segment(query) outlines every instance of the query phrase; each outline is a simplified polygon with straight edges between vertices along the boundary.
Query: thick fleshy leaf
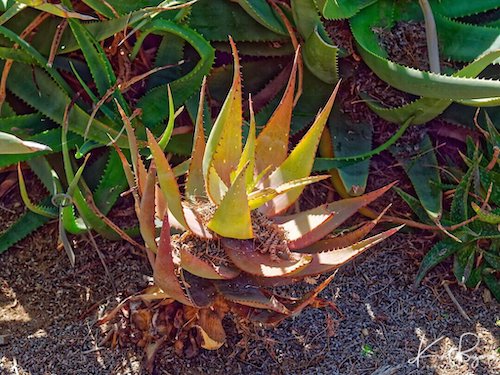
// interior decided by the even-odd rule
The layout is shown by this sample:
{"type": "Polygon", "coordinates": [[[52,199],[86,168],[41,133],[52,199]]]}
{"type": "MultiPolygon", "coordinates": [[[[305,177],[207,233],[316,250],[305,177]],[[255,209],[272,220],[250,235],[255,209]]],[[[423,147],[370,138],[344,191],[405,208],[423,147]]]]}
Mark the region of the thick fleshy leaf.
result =
{"type": "Polygon", "coordinates": [[[248,163],[248,167],[246,173],[246,185],[247,193],[250,193],[253,189],[254,185],[253,184],[254,178],[255,164],[256,130],[255,118],[252,100],[250,96],[249,101],[249,108],[250,114],[249,131],[246,143],[242,153],[241,158],[236,171],[231,174],[231,177],[232,183],[237,175],[248,163]]]}
{"type": "Polygon", "coordinates": [[[204,110],[206,83],[206,77],[203,82],[200,94],[199,104],[196,122],[194,137],[193,147],[186,185],[186,195],[190,197],[206,197],[205,183],[202,171],[203,156],[205,151],[204,117],[204,110]]]}
{"type": "Polygon", "coordinates": [[[253,232],[250,211],[246,189],[246,173],[247,165],[236,177],[234,182],[227,192],[216,211],[214,215],[208,223],[207,227],[219,235],[230,238],[244,239],[253,238],[253,232]]]}
{"type": "Polygon", "coordinates": [[[181,285],[177,276],[177,267],[174,263],[174,261],[170,239],[170,227],[168,219],[168,215],[165,215],[163,221],[157,255],[154,266],[154,279],[156,284],[166,293],[170,296],[183,304],[192,306],[193,304],[192,300],[188,298],[181,285]]]}
{"type": "Polygon", "coordinates": [[[188,228],[184,215],[182,204],[180,191],[174,174],[164,153],[149,130],[147,130],[148,142],[154,160],[156,164],[159,183],[168,205],[168,207],[174,217],[184,228],[188,228]]]}
{"type": "Polygon", "coordinates": [[[286,183],[280,186],[275,189],[271,188],[266,188],[257,191],[253,193],[248,195],[250,209],[253,210],[261,206],[267,202],[271,200],[277,196],[297,187],[304,186],[315,183],[330,177],[329,175],[321,175],[319,176],[313,176],[307,177],[297,180],[286,183]]]}
{"type": "Polygon", "coordinates": [[[325,239],[317,242],[309,246],[302,250],[299,250],[299,252],[313,253],[318,253],[323,252],[325,248],[330,250],[346,248],[357,243],[363,239],[373,229],[383,216],[386,212],[390,206],[387,206],[383,211],[377,218],[368,222],[364,224],[359,228],[349,233],[332,238],[325,239]]]}
{"type": "Polygon", "coordinates": [[[395,182],[379,189],[361,196],[346,199],[322,205],[310,210],[296,214],[273,219],[286,232],[289,241],[288,245],[291,250],[297,250],[313,244],[332,232],[336,228],[353,215],[361,208],[367,205],[382,195],[392,187],[397,182],[395,182]]]}
{"type": "Polygon", "coordinates": [[[283,96],[279,104],[271,117],[257,138],[255,149],[256,169],[258,174],[271,165],[271,172],[283,163],[287,157],[289,140],[290,127],[294,102],[294,96],[296,80],[298,60],[300,58],[299,49],[297,49],[291,74],[283,96]]]}
{"type": "MultiPolygon", "coordinates": [[[[332,250],[325,246],[325,247],[321,253],[312,254],[312,261],[303,269],[289,276],[295,278],[300,278],[308,276],[312,276],[329,272],[341,266],[375,245],[381,242],[394,234],[401,229],[404,225],[395,227],[376,235],[368,238],[348,247],[342,249],[332,250]]],[[[318,250],[316,247],[314,250],[318,250]]]]}
{"type": "Polygon", "coordinates": [[[35,142],[29,141],[25,141],[11,134],[3,132],[0,132],[0,155],[5,154],[20,154],[36,152],[41,151],[51,151],[51,147],[35,142]]]}
{"type": "Polygon", "coordinates": [[[250,274],[265,277],[278,277],[290,274],[304,268],[311,260],[310,256],[302,254],[296,254],[296,256],[288,260],[278,258],[274,259],[268,254],[263,254],[256,249],[253,241],[249,240],[244,241],[227,238],[222,238],[221,243],[232,262],[240,269],[250,274]]]}
{"type": "Polygon", "coordinates": [[[229,280],[231,281],[215,282],[216,287],[222,296],[229,301],[247,306],[275,311],[287,315],[291,312],[286,307],[273,296],[267,296],[260,288],[255,286],[255,285],[243,283],[238,280],[229,280]]]}
{"type": "Polygon", "coordinates": [[[184,205],[183,208],[184,215],[187,225],[188,226],[180,229],[189,230],[193,233],[199,237],[207,239],[212,239],[213,237],[209,230],[204,225],[202,220],[193,209],[184,205]]]}
{"type": "Polygon", "coordinates": [[[186,249],[182,248],[180,250],[180,255],[181,267],[191,273],[195,275],[203,278],[212,279],[231,279],[236,277],[240,274],[240,270],[222,265],[216,265],[210,262],[201,259],[186,249]]]}
{"type": "Polygon", "coordinates": [[[207,179],[205,180],[206,186],[206,191],[209,198],[215,205],[219,205],[226,193],[227,193],[228,189],[226,185],[221,178],[213,166],[209,168],[207,179]]]}
{"type": "MultiPolygon", "coordinates": [[[[263,187],[278,187],[284,183],[310,176],[316,152],[321,136],[334,102],[340,83],[337,84],[324,109],[319,113],[311,127],[306,134],[287,158],[263,183],[263,187]]],[[[277,197],[263,207],[263,211],[270,216],[275,215],[285,210],[296,201],[305,187],[299,187],[277,197]]]]}
{"type": "Polygon", "coordinates": [[[213,166],[226,185],[230,185],[230,173],[237,168],[241,156],[242,150],[241,128],[242,126],[242,94],[240,70],[238,52],[232,39],[230,37],[230,42],[233,54],[234,62],[234,71],[233,82],[229,93],[214,124],[208,139],[203,160],[203,174],[208,188],[207,180],[210,167],[213,166]]]}
{"type": "Polygon", "coordinates": [[[139,223],[141,235],[148,248],[155,253],[157,253],[155,218],[155,197],[156,175],[156,168],[153,161],[150,166],[143,193],[140,204],[140,208],[138,214],[139,223]]]}

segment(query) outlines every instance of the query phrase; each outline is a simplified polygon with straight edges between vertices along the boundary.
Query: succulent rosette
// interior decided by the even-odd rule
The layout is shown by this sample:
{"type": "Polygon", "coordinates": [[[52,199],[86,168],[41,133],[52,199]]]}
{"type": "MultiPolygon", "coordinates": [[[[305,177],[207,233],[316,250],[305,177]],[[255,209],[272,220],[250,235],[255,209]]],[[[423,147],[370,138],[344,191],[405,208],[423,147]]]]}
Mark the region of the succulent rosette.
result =
{"type": "Polygon", "coordinates": [[[186,327],[198,329],[202,348],[215,349],[224,343],[225,335],[221,322],[226,312],[231,311],[248,319],[272,324],[297,313],[309,305],[322,306],[317,296],[331,282],[332,276],[326,278],[299,300],[274,293],[274,287],[297,283],[308,277],[327,274],[398,231],[398,226],[365,239],[381,217],[363,224],[352,232],[334,237],[329,234],[359,210],[386,192],[392,184],[364,195],[324,204],[306,211],[288,214],[289,209],[299,198],[305,187],[329,176],[310,176],[318,145],[338,90],[337,86],[309,129],[292,151],[288,150],[291,120],[300,54],[296,53],[294,67],[280,103],[258,136],[251,103],[248,135],[243,146],[242,88],[238,52],[231,39],[234,62],[233,84],[206,140],[204,129],[203,109],[205,86],[201,92],[192,153],[183,190],[176,178],[181,167],[172,168],[159,142],[148,131],[148,147],[151,153],[151,162],[147,170],[138,151],[138,144],[129,120],[124,116],[132,157],[132,167],[121,153],[129,183],[134,193],[141,231],[154,272],[154,280],[162,298],[180,303],[192,318],[186,327]]]}

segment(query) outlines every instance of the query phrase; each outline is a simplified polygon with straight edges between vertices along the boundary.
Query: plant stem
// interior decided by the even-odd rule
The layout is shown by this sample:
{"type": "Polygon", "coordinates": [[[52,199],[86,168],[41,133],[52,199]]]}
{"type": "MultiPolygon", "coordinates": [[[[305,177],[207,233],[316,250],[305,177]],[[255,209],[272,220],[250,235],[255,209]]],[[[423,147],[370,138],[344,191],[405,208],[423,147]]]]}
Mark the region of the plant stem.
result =
{"type": "Polygon", "coordinates": [[[419,4],[422,10],[424,16],[425,24],[426,35],[428,55],[429,59],[430,71],[439,75],[440,71],[440,64],[438,42],[436,26],[434,18],[431,7],[428,0],[419,0],[419,4]]]}

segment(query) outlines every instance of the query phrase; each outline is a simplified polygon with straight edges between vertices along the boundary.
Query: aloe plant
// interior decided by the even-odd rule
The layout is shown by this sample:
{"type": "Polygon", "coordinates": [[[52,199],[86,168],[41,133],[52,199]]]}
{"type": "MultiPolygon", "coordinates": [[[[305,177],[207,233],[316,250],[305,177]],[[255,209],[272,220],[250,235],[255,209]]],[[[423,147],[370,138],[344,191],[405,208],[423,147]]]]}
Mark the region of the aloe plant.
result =
{"type": "MultiPolygon", "coordinates": [[[[382,195],[392,184],[362,196],[324,204],[310,210],[291,214],[285,213],[299,198],[305,186],[323,179],[328,176],[310,176],[319,141],[338,90],[337,86],[309,129],[293,150],[288,151],[288,138],[294,98],[298,55],[280,104],[258,136],[251,105],[248,136],[242,145],[242,91],[238,53],[231,39],[234,62],[234,74],[231,88],[206,141],[203,126],[204,120],[203,109],[205,86],[201,91],[192,156],[183,194],[167,158],[153,135],[148,131],[148,146],[152,159],[147,169],[138,149],[134,132],[126,115],[122,113],[128,134],[133,159],[132,166],[122,157],[124,169],[134,194],[141,231],[154,272],[155,291],[142,296],[144,300],[161,299],[156,308],[166,307],[170,316],[175,315],[189,323],[177,329],[155,326],[153,322],[138,324],[144,331],[141,337],[150,337],[150,342],[140,341],[149,353],[159,346],[152,331],[169,332],[160,342],[173,337],[177,347],[183,339],[190,346],[188,337],[197,336],[203,348],[216,350],[224,343],[225,335],[221,322],[226,312],[230,311],[247,319],[272,324],[296,314],[309,305],[322,305],[317,296],[332,279],[332,275],[299,300],[289,298],[273,291],[273,286],[294,284],[307,277],[329,273],[398,231],[401,227],[395,227],[365,239],[380,218],[367,222],[351,233],[333,237],[328,235],[357,211],[382,195]]],[[[151,316],[136,309],[132,321],[137,323],[138,315],[151,316]]]]}
{"type": "MultiPolygon", "coordinates": [[[[421,264],[416,280],[417,284],[421,282],[429,270],[449,257],[453,257],[453,272],[459,284],[474,288],[483,283],[489,288],[496,299],[500,301],[500,283],[499,279],[500,265],[498,261],[500,254],[500,237],[498,233],[498,227],[500,223],[499,196],[499,148],[500,135],[487,114],[486,118],[487,128],[480,130],[483,137],[481,144],[475,142],[469,138],[467,155],[462,155],[467,169],[462,171],[459,167],[449,168],[452,178],[450,183],[437,187],[453,192],[450,210],[443,213],[443,223],[448,230],[448,234],[431,249],[425,256],[421,264]]],[[[407,201],[415,212],[423,208],[417,199],[407,196],[407,201]]]]}

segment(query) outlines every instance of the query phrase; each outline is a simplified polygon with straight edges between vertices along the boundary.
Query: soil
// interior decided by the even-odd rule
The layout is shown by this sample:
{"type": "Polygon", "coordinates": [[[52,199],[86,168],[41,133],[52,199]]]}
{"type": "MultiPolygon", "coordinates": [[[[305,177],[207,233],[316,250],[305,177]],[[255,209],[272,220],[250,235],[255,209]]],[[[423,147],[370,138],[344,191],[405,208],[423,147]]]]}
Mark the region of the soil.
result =
{"type": "MultiPolygon", "coordinates": [[[[500,306],[484,288],[466,291],[451,283],[450,289],[471,320],[462,316],[439,281],[446,279],[453,280],[449,264],[439,265],[427,278],[422,286],[414,288],[413,282],[420,261],[433,240],[420,234],[401,233],[339,270],[334,281],[321,295],[336,305],[340,312],[310,308],[272,329],[236,326],[230,318],[224,319],[224,327],[228,335],[227,343],[216,352],[201,351],[194,359],[179,358],[172,347],[163,347],[156,358],[154,374],[247,374],[455,374],[460,373],[491,374],[500,372],[499,335],[500,306]],[[424,348],[436,339],[440,340],[417,359],[421,342],[424,348]],[[473,349],[460,358],[457,354],[473,349]]],[[[111,242],[97,237],[99,249],[109,270],[107,274],[95,249],[85,240],[75,241],[76,265],[72,269],[64,252],[56,249],[57,227],[53,222],[0,256],[0,334],[5,342],[0,347],[0,374],[146,374],[142,349],[132,347],[113,349],[100,344],[105,337],[95,322],[126,297],[139,292],[152,283],[148,262],[127,243],[111,242]]],[[[18,207],[19,199],[16,188],[3,197],[3,209],[11,210],[18,207]]]]}

